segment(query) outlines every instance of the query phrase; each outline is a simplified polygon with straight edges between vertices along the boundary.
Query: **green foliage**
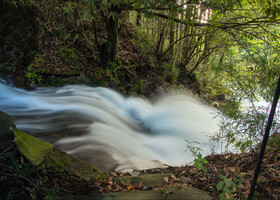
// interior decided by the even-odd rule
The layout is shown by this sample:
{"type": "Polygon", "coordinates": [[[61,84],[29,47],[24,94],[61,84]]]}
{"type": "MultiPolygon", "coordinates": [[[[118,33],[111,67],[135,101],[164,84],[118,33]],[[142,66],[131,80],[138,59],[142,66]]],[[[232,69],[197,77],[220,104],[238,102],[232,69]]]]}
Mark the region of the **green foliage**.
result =
{"type": "Polygon", "coordinates": [[[180,72],[178,68],[175,65],[174,67],[174,63],[168,63],[164,65],[164,74],[166,78],[170,79],[172,84],[175,84],[176,83],[179,76],[179,72],[180,72]]]}
{"type": "Polygon", "coordinates": [[[55,200],[59,198],[59,192],[60,190],[56,188],[52,188],[52,189],[46,191],[44,195],[45,195],[45,196],[44,200],[55,200]]]}
{"type": "Polygon", "coordinates": [[[207,168],[204,166],[209,162],[204,158],[202,158],[202,154],[200,153],[198,154],[196,159],[194,159],[194,165],[197,166],[197,169],[202,170],[206,172],[207,172],[207,168]]]}
{"type": "Polygon", "coordinates": [[[66,2],[63,8],[64,12],[64,14],[71,15],[74,13],[74,9],[77,7],[77,3],[75,2],[66,2]]]}
{"type": "MultiPolygon", "coordinates": [[[[247,107],[240,112],[238,112],[234,109],[227,108],[227,115],[223,114],[226,112],[221,113],[219,122],[220,130],[217,134],[216,141],[222,141],[226,143],[226,145],[232,145],[237,148],[242,152],[245,152],[255,147],[260,143],[265,132],[266,124],[268,116],[270,111],[270,107],[257,107],[253,105],[248,107],[247,107]]],[[[279,112],[276,113],[274,122],[272,123],[271,134],[276,135],[280,132],[279,116],[279,112]]],[[[267,144],[274,146],[277,141],[277,136],[271,139],[272,142],[267,144]]]]}
{"type": "Polygon", "coordinates": [[[36,58],[26,69],[26,73],[25,75],[33,85],[39,84],[41,83],[43,78],[43,73],[44,75],[45,71],[46,70],[40,69],[38,71],[37,66],[42,60],[40,57],[38,58],[36,58]]]}
{"type": "MultiPolygon", "coordinates": [[[[191,155],[195,157],[194,161],[194,165],[198,167],[196,168],[199,170],[203,170],[201,171],[207,172],[207,169],[205,165],[209,162],[204,158],[203,158],[201,153],[203,150],[199,147],[195,145],[199,145],[199,143],[195,141],[189,141],[185,139],[186,143],[187,141],[186,150],[184,151],[188,150],[193,154],[191,155]]],[[[197,173],[200,174],[200,171],[197,173]]]]}
{"type": "Polygon", "coordinates": [[[236,192],[236,184],[232,181],[230,180],[232,179],[228,179],[224,176],[222,176],[223,180],[224,181],[219,182],[216,186],[218,191],[223,193],[219,194],[219,199],[225,200],[229,199],[231,200],[233,199],[232,194],[235,190],[236,192]]]}
{"type": "Polygon", "coordinates": [[[71,48],[63,47],[60,50],[60,56],[63,63],[66,64],[78,65],[79,61],[79,57],[75,49],[71,48]]]}
{"type": "Polygon", "coordinates": [[[25,177],[32,173],[34,170],[28,162],[21,162],[21,160],[17,158],[16,157],[14,153],[9,151],[0,155],[0,160],[5,161],[9,163],[11,168],[12,169],[19,175],[25,177]]]}
{"type": "MultiPolygon", "coordinates": [[[[237,189],[237,185],[236,184],[233,180],[233,178],[226,178],[226,177],[222,175],[221,177],[223,180],[219,182],[216,186],[218,192],[220,192],[219,197],[219,199],[224,200],[230,200],[234,199],[233,194],[234,193],[235,193],[237,189]]],[[[242,177],[240,176],[238,176],[236,180],[236,181],[238,184],[242,184],[243,182],[242,177]]]]}

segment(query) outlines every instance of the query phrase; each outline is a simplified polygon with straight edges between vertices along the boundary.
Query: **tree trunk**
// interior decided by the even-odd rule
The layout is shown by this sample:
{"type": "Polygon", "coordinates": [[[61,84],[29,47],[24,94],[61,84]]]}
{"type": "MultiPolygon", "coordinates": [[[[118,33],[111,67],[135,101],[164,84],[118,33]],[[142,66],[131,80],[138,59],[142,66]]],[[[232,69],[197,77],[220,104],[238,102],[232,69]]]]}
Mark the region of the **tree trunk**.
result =
{"type": "Polygon", "coordinates": [[[107,41],[104,45],[103,54],[103,63],[105,67],[108,67],[110,63],[116,63],[117,58],[118,40],[119,40],[118,35],[118,18],[114,19],[112,17],[108,19],[105,24],[106,24],[107,36],[107,41]]]}
{"type": "Polygon", "coordinates": [[[115,63],[116,65],[117,57],[117,52],[119,36],[118,33],[119,16],[122,11],[116,6],[112,6],[109,8],[107,13],[103,11],[100,7],[100,1],[95,1],[94,4],[98,10],[104,21],[107,33],[107,41],[103,43],[101,48],[101,52],[102,66],[108,68],[111,63],[115,63]]]}
{"type": "MultiPolygon", "coordinates": [[[[170,45],[172,45],[174,43],[174,39],[175,31],[174,33],[175,26],[174,21],[171,25],[170,29],[169,44],[170,45]]],[[[173,58],[174,48],[175,47],[171,47],[170,51],[170,55],[172,59],[173,58]]]]}

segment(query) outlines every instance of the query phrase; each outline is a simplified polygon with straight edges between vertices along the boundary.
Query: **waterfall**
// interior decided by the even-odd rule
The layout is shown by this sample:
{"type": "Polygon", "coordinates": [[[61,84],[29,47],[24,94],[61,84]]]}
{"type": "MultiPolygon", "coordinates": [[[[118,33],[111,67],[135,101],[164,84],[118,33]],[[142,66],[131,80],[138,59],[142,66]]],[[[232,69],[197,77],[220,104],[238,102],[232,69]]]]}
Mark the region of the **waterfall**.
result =
{"type": "Polygon", "coordinates": [[[186,150],[185,138],[189,141],[196,141],[200,143],[205,155],[211,152],[208,137],[204,134],[218,131],[217,122],[214,118],[216,111],[205,105],[190,95],[180,92],[173,92],[151,100],[133,96],[125,97],[117,92],[107,88],[99,87],[91,87],[84,85],[72,85],[61,87],[50,87],[40,88],[30,91],[17,88],[0,80],[0,110],[7,113],[13,117],[18,128],[52,144],[56,147],[92,164],[103,171],[115,170],[124,171],[157,167],[163,167],[163,164],[172,165],[185,165],[193,160],[192,154],[186,150]]]}

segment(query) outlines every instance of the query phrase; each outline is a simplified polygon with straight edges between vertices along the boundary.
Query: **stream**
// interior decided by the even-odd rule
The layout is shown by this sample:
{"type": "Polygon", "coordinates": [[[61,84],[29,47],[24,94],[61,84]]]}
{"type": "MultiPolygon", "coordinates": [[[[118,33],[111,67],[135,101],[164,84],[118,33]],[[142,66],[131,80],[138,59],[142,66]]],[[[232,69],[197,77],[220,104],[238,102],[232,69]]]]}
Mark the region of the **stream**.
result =
{"type": "Polygon", "coordinates": [[[0,110],[7,113],[13,117],[18,128],[52,144],[56,147],[92,164],[104,172],[113,170],[122,171],[130,171],[136,169],[163,167],[167,165],[178,166],[189,163],[194,159],[191,152],[186,150],[186,140],[199,142],[204,155],[211,154],[211,147],[208,136],[218,130],[217,120],[213,118],[217,112],[185,92],[174,91],[151,100],[133,96],[126,97],[111,89],[100,87],[91,87],[83,85],[72,85],[61,87],[50,87],[40,88],[30,91],[17,88],[0,79],[0,110]]]}

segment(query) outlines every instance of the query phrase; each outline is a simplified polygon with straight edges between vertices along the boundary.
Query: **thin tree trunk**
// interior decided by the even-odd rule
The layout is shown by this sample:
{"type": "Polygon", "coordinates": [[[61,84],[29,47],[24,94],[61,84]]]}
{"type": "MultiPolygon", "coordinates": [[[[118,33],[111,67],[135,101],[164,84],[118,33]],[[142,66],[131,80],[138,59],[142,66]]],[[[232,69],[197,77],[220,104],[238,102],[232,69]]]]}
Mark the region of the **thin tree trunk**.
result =
{"type": "Polygon", "coordinates": [[[107,35],[107,41],[104,45],[103,54],[103,63],[105,67],[108,67],[110,63],[116,63],[117,56],[118,42],[119,38],[118,37],[118,24],[119,20],[118,18],[114,19],[112,17],[108,19],[107,19],[106,23],[107,35]]]}

